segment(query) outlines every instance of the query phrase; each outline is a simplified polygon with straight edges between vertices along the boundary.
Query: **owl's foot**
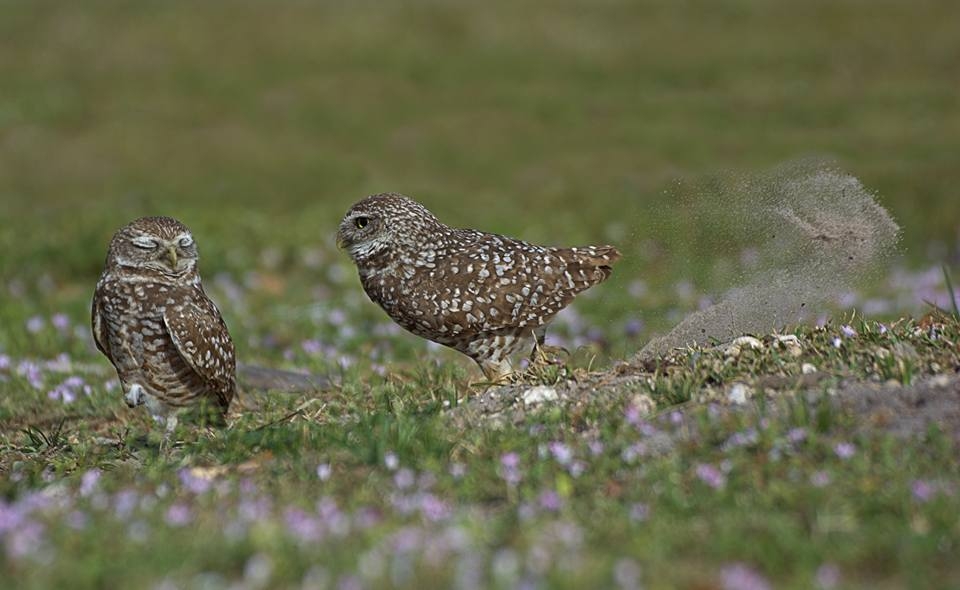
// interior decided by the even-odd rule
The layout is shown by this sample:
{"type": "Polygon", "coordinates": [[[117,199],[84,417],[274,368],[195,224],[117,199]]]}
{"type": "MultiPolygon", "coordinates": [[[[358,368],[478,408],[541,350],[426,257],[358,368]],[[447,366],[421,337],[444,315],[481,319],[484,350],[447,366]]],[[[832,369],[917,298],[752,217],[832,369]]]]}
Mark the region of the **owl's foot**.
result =
{"type": "Polygon", "coordinates": [[[548,346],[541,343],[536,343],[531,353],[530,360],[531,368],[546,365],[561,365],[565,363],[564,358],[570,358],[570,353],[567,349],[557,346],[548,346]]]}
{"type": "Polygon", "coordinates": [[[145,403],[147,394],[140,384],[133,384],[127,392],[124,397],[126,403],[130,408],[134,408],[145,403]]]}
{"type": "Polygon", "coordinates": [[[470,382],[470,388],[481,386],[486,387],[497,385],[503,385],[509,383],[511,377],[514,373],[514,369],[508,360],[493,361],[487,360],[482,361],[477,361],[483,373],[486,381],[470,382]]]}

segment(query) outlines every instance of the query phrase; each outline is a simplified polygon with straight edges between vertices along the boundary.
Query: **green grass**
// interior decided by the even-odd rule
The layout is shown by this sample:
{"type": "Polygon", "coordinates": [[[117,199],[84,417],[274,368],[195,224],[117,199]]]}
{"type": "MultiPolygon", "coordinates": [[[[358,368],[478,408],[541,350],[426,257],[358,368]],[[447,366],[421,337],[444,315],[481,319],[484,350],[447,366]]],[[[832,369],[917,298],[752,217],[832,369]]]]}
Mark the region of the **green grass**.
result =
{"type": "Polygon", "coordinates": [[[811,387],[827,395],[853,381],[910,385],[959,367],[957,319],[890,322],[934,303],[950,312],[953,289],[938,264],[958,265],[960,107],[955,74],[960,46],[960,10],[953,1],[664,2],[312,3],[95,2],[0,3],[0,587],[222,587],[241,581],[248,587],[632,587],[743,587],[752,574],[779,588],[810,588],[839,574],[839,587],[948,587],[960,585],[954,554],[960,540],[960,475],[954,434],[933,428],[906,440],[821,396],[796,395],[805,362],[827,377],[811,387]],[[730,359],[720,350],[684,354],[623,389],[529,412],[518,420],[458,420],[478,373],[465,359],[398,332],[362,294],[350,261],[332,245],[336,224],[350,204],[368,193],[395,189],[420,199],[445,221],[548,243],[615,243],[625,254],[611,281],[585,294],[552,333],[571,350],[570,368],[539,375],[545,381],[609,367],[745,273],[740,250],[751,245],[709,214],[724,205],[695,192],[718,173],[750,178],[794,158],[826,154],[863,181],[903,227],[901,271],[861,288],[853,305],[884,304],[878,318],[846,320],[858,335],[844,336],[839,319],[821,329],[800,326],[801,357],[771,346],[730,359]],[[160,454],[158,432],[146,416],[126,408],[88,334],[89,300],[113,231],[138,215],[176,215],[198,236],[205,287],[222,308],[243,362],[335,374],[340,385],[318,395],[248,395],[225,431],[181,427],[182,445],[160,454]],[[759,403],[741,411],[720,410],[731,385],[749,384],[759,403]],[[633,411],[649,397],[658,411],[641,419],[633,411]],[[773,375],[786,383],[762,394],[762,380],[773,375]],[[690,221],[681,197],[705,211],[690,221]]]}

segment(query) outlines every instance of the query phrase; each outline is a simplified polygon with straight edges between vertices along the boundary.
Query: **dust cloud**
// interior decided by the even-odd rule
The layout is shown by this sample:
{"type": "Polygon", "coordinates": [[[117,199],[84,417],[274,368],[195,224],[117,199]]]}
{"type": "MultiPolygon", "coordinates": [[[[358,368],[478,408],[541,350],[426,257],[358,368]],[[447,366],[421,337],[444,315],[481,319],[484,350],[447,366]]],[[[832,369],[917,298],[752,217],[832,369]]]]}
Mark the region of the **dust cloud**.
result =
{"type": "Polygon", "coordinates": [[[828,303],[884,267],[896,250],[899,226],[857,179],[822,160],[804,160],[785,164],[764,175],[723,179],[700,188],[692,203],[686,203],[690,217],[686,222],[696,224],[699,231],[708,231],[712,224],[723,235],[742,236],[755,256],[754,270],[743,276],[740,284],[722,295],[717,303],[686,317],[666,335],[652,340],[637,354],[642,359],[664,354],[675,348],[708,343],[712,340],[726,341],[742,334],[765,334],[823,311],[828,303]]]}

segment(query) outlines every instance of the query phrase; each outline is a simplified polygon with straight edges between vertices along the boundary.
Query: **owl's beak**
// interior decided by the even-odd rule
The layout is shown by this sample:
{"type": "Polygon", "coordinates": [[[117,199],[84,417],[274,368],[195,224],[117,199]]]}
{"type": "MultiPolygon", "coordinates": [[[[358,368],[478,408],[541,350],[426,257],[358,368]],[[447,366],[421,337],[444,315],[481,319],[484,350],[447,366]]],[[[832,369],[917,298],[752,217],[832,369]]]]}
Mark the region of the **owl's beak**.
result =
{"type": "Polygon", "coordinates": [[[167,257],[171,264],[171,268],[176,269],[177,267],[177,255],[176,246],[172,245],[167,247],[167,257]]]}
{"type": "Polygon", "coordinates": [[[338,232],[336,238],[336,244],[338,249],[342,249],[347,245],[346,243],[346,239],[341,232],[338,232]]]}

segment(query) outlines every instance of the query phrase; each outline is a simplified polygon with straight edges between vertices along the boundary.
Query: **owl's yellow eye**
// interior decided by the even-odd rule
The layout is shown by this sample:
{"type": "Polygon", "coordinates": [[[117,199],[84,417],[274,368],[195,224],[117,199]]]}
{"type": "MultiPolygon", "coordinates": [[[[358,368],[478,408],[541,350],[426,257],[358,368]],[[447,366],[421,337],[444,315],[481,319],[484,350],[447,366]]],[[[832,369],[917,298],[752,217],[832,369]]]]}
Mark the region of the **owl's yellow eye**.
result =
{"type": "Polygon", "coordinates": [[[368,225],[369,221],[368,217],[364,217],[360,216],[362,217],[357,217],[355,220],[355,225],[358,229],[362,229],[368,225]]]}

